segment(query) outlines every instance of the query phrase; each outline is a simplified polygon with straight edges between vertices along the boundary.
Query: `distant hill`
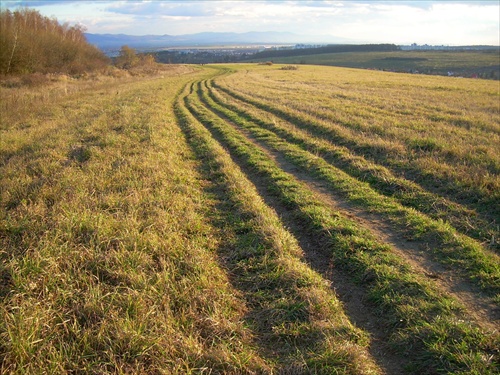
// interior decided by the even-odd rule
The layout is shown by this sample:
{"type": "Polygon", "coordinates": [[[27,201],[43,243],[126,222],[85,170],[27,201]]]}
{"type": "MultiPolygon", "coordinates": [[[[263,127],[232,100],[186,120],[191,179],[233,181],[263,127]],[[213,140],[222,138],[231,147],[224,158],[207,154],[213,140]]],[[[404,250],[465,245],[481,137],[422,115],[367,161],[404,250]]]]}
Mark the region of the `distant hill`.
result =
{"type": "Polygon", "coordinates": [[[149,35],[139,36],[120,34],[97,34],[85,33],[88,42],[102,49],[114,49],[119,48],[124,45],[134,48],[153,48],[183,46],[205,46],[227,44],[284,44],[307,43],[326,44],[347,42],[345,40],[327,36],[307,36],[286,32],[249,32],[245,33],[217,32],[205,32],[201,33],[180,35],[149,35]]]}

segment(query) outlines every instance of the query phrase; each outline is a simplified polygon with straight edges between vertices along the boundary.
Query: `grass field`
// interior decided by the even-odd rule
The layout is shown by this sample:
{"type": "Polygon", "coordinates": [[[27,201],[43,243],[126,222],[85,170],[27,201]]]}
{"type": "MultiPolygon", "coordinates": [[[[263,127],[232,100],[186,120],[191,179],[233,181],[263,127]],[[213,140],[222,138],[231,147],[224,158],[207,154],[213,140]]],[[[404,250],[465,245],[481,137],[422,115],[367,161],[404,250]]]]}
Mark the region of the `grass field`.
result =
{"type": "Polygon", "coordinates": [[[406,51],[384,52],[354,52],[319,54],[306,56],[280,57],[272,58],[275,63],[288,64],[308,64],[382,70],[401,72],[408,72],[441,75],[448,75],[448,73],[458,76],[494,79],[500,79],[500,58],[498,50],[485,51],[406,51]]]}
{"type": "Polygon", "coordinates": [[[175,66],[158,76],[54,82],[47,87],[1,87],[0,166],[0,312],[0,373],[311,374],[494,374],[500,372],[500,148],[500,115],[498,82],[301,65],[297,70],[284,70],[278,65],[241,64],[192,67],[175,66]]]}

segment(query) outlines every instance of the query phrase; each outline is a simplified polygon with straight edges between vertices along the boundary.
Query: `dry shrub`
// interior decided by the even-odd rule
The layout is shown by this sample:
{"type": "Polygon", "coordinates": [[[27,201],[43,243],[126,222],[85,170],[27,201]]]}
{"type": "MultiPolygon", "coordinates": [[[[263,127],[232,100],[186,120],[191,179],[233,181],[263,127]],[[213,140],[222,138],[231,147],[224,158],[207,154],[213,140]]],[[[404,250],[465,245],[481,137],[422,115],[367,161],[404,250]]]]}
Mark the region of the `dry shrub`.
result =
{"type": "Polygon", "coordinates": [[[50,82],[50,78],[46,75],[39,73],[35,73],[31,74],[28,74],[21,77],[21,81],[23,85],[31,87],[41,86],[46,84],[50,82]]]}
{"type": "Polygon", "coordinates": [[[8,77],[2,76],[0,79],[0,85],[1,87],[10,88],[17,88],[22,87],[23,84],[22,83],[21,78],[16,76],[12,76],[8,77]]]}
{"type": "Polygon", "coordinates": [[[116,68],[110,68],[107,74],[112,77],[115,78],[122,78],[129,77],[130,75],[130,73],[128,71],[116,68]]]}

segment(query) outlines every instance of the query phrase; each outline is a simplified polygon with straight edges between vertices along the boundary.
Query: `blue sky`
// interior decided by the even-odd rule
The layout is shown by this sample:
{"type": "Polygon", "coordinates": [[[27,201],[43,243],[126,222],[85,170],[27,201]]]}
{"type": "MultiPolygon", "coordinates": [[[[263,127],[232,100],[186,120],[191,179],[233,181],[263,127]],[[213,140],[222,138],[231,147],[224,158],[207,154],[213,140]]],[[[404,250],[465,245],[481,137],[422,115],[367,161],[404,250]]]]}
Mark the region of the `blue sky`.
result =
{"type": "Polygon", "coordinates": [[[339,39],[356,43],[437,44],[453,45],[476,44],[487,44],[500,45],[500,0],[474,1],[446,0],[434,1],[341,0],[321,1],[306,0],[298,1],[279,0],[269,1],[228,0],[182,1],[178,0],[110,1],[69,1],[65,0],[43,1],[19,1],[1,0],[1,8],[14,10],[19,6],[26,6],[37,9],[43,15],[56,17],[61,23],[82,24],[90,33],[122,33],[135,35],[162,34],[176,35],[210,31],[235,32],[262,31],[285,31],[305,35],[322,35],[331,36],[333,42],[339,39]]]}

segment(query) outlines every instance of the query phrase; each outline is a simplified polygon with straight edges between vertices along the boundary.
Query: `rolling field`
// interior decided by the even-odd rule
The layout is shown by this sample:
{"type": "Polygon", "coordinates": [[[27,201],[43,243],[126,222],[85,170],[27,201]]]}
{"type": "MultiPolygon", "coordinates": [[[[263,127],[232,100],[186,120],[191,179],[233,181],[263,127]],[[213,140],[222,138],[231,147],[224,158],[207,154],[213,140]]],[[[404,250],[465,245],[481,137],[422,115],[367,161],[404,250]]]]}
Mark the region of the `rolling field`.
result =
{"type": "Polygon", "coordinates": [[[49,88],[1,88],[0,165],[0,299],[0,373],[305,374],[495,374],[500,372],[500,115],[498,82],[388,73],[332,67],[301,66],[296,70],[284,70],[280,67],[244,64],[173,68],[161,77],[55,84],[49,88]]]}
{"type": "Polygon", "coordinates": [[[351,68],[372,69],[402,72],[416,72],[420,73],[447,76],[449,72],[455,76],[472,77],[477,77],[489,79],[500,79],[500,57],[497,49],[489,51],[405,51],[383,52],[358,52],[326,53],[310,55],[282,57],[270,57],[266,59],[281,64],[305,64],[335,66],[351,68]]]}

